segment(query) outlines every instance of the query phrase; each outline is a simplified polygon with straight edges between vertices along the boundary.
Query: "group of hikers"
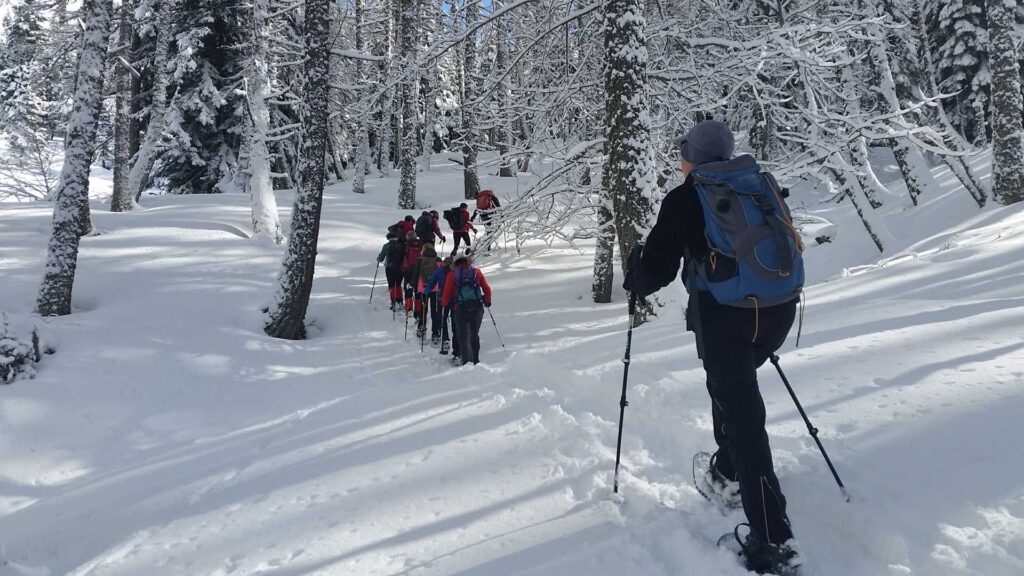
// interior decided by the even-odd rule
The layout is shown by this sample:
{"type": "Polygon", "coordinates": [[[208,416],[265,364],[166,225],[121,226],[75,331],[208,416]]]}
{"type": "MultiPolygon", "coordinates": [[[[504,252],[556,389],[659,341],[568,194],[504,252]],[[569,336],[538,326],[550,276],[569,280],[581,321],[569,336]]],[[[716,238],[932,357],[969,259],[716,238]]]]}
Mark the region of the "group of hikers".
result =
{"type": "MultiPolygon", "coordinates": [[[[734,156],[735,136],[725,124],[712,120],[699,123],[676,141],[684,183],[664,196],[655,225],[644,242],[629,255],[624,287],[630,294],[630,308],[681,275],[689,295],[685,327],[696,334],[697,352],[705,370],[717,450],[699,463],[694,458],[694,478],[700,493],[722,507],[742,509],[748,520],[727,536],[735,538],[747,569],[759,574],[796,575],[800,562],[783,492],[775,472],[765,424],[766,414],[757,379],[757,369],[770,359],[780,371],[777,353],[793,326],[804,280],[802,244],[784,200],[788,193],[748,155],[734,156]]],[[[498,203],[492,192],[483,191],[472,216],[465,203],[444,213],[456,242],[451,254],[442,259],[436,252],[436,240],[444,241],[438,211],[424,211],[417,220],[410,215],[389,229],[388,242],[377,257],[386,267],[392,310],[403,309],[417,319],[417,335],[424,339],[430,317],[431,343],[441,345],[441,354],[447,354],[450,336],[456,363],[479,362],[479,333],[484,307],[490,307],[493,295],[483,273],[474,266],[468,249],[475,216],[491,216],[498,203]],[[467,246],[466,253],[458,254],[460,241],[467,246]]],[[[626,406],[624,381],[621,407],[626,406]]],[[[630,361],[627,343],[626,369],[630,361]]],[[[812,435],[816,433],[804,416],[812,435]]]]}
{"type": "Polygon", "coordinates": [[[469,232],[478,233],[472,222],[479,216],[482,222],[489,222],[501,204],[492,190],[482,190],[476,197],[476,208],[471,215],[467,203],[444,211],[443,215],[451,230],[454,246],[450,254],[442,258],[437,251],[438,240],[443,245],[447,240],[440,227],[441,214],[436,210],[424,210],[417,219],[410,214],[387,229],[387,242],[378,254],[377,262],[384,265],[392,311],[404,310],[407,323],[411,315],[416,324],[416,337],[424,341],[429,327],[431,346],[440,346],[440,355],[451,355],[454,364],[479,363],[480,343],[479,333],[485,307],[491,307],[492,291],[482,271],[473,265],[469,232]],[[459,253],[460,244],[465,245],[465,252],[459,253]]]}

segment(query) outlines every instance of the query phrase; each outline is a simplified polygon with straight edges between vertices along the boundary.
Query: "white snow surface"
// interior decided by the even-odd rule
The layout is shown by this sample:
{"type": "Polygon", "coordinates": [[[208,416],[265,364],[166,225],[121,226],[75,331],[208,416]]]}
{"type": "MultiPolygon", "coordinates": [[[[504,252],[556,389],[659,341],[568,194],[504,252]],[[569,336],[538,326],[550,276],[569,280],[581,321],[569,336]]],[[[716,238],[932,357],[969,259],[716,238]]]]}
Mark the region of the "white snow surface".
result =
{"type": "MultiPolygon", "coordinates": [[[[118,214],[104,211],[109,181],[93,180],[93,222],[102,234],[83,239],[72,316],[38,321],[57,353],[44,359],[37,378],[0,388],[0,575],[439,575],[444,574],[741,575],[747,572],[714,541],[743,518],[721,516],[692,487],[690,458],[712,444],[708,398],[690,334],[683,330],[681,285],[661,291],[659,318],[635,331],[623,446],[623,500],[610,497],[627,319],[621,290],[609,306],[589,303],[591,253],[562,246],[529,245],[521,256],[500,251],[481,265],[495,291],[493,311],[508,350],[504,352],[485,318],[481,366],[452,369],[433,348],[403,341],[403,321],[391,319],[381,272],[371,305],[367,302],[385,227],[405,215],[394,208],[398,180],[370,178],[364,198],[341,182],[326,193],[308,342],[279,341],[262,334],[260,308],[273,291],[283,248],[249,236],[249,201],[244,195],[146,196],[141,210],[118,214]]],[[[774,456],[809,576],[934,575],[1024,575],[1024,385],[1024,259],[1024,208],[971,209],[969,196],[936,171],[942,187],[890,230],[901,245],[880,262],[842,208],[812,208],[812,214],[838,223],[835,243],[808,249],[811,278],[802,341],[784,346],[781,361],[855,499],[844,502],[785,390],[769,366],[760,374],[774,456]]],[[[40,280],[52,204],[0,204],[0,303],[26,321],[40,280]]],[[[460,167],[439,165],[418,177],[420,203],[442,208],[461,202],[460,167]]],[[[517,183],[485,176],[482,182],[507,198],[517,183]]],[[[278,193],[285,223],[292,197],[278,193]]]]}

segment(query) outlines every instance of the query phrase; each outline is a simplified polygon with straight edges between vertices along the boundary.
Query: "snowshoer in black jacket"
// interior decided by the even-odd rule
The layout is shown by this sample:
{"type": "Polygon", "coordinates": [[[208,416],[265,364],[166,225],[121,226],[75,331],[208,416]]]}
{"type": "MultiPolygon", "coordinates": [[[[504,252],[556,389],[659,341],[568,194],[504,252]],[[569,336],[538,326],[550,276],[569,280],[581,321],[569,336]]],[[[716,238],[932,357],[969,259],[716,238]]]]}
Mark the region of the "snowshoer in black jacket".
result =
{"type": "MultiPolygon", "coordinates": [[[[794,574],[798,563],[784,497],[774,469],[769,441],[765,428],[766,412],[757,381],[757,371],[784,342],[794,322],[797,299],[768,307],[744,308],[724,305],[716,301],[710,292],[688,285],[687,329],[696,333],[707,379],[706,384],[711,397],[714,435],[718,447],[707,472],[712,485],[726,491],[737,483],[750,531],[742,543],[743,555],[747,568],[758,573],[794,574]]],[[[630,256],[625,288],[642,298],[671,283],[679,275],[680,261],[685,257],[687,265],[704,262],[710,255],[703,210],[691,173],[695,166],[732,159],[735,137],[726,125],[716,121],[704,121],[678,141],[685,182],[668,193],[664,199],[655,225],[642,248],[638,247],[630,256]]]]}
{"type": "Polygon", "coordinates": [[[388,242],[383,247],[377,258],[377,262],[384,263],[391,305],[391,309],[401,305],[403,300],[402,287],[403,274],[402,265],[405,255],[405,249],[399,242],[397,236],[392,233],[388,233],[387,238],[388,242]]]}

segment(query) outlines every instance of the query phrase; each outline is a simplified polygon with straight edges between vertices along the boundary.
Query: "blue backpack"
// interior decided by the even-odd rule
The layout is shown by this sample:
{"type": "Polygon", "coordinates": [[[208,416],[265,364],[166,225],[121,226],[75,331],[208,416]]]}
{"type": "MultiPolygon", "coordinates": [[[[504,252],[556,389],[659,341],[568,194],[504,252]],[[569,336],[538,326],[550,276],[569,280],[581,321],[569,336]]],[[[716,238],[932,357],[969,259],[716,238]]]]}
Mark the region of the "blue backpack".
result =
{"type": "Polygon", "coordinates": [[[482,292],[478,281],[476,268],[470,266],[456,270],[456,276],[455,280],[457,289],[456,302],[460,304],[471,302],[478,302],[482,301],[482,292]]]}
{"type": "Polygon", "coordinates": [[[802,292],[805,276],[802,254],[803,244],[794,226],[781,189],[771,174],[763,171],[752,156],[745,155],[726,161],[706,164],[696,167],[693,172],[695,186],[703,209],[706,233],[710,251],[708,257],[696,264],[695,280],[698,289],[710,291],[719,304],[749,308],[772,306],[798,298],[802,292]]]}

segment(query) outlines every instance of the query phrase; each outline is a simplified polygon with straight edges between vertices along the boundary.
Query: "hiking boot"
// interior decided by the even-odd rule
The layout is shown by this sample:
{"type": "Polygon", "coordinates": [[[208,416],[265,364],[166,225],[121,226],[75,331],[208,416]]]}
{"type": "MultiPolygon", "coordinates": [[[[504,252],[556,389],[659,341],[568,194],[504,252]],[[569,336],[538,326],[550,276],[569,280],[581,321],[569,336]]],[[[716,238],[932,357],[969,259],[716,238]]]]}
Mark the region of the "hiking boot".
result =
{"type": "Polygon", "coordinates": [[[442,355],[446,355],[449,354],[450,348],[450,346],[449,341],[445,340],[446,341],[442,341],[441,346],[440,352],[438,352],[442,355]]]}
{"type": "Polygon", "coordinates": [[[431,336],[431,343],[433,346],[437,346],[441,342],[441,338],[440,336],[435,334],[431,336]]]}
{"type": "Polygon", "coordinates": [[[422,327],[418,327],[416,331],[416,337],[418,338],[422,338],[424,337],[426,333],[426,329],[422,327]]]}
{"type": "Polygon", "coordinates": [[[745,526],[749,529],[749,524],[741,523],[734,529],[733,536],[740,547],[739,554],[743,559],[746,568],[758,574],[780,576],[799,576],[800,559],[795,546],[795,542],[791,539],[781,544],[773,544],[762,541],[754,532],[748,533],[745,539],[739,535],[740,527],[745,526]]]}

